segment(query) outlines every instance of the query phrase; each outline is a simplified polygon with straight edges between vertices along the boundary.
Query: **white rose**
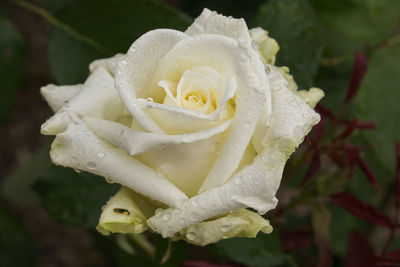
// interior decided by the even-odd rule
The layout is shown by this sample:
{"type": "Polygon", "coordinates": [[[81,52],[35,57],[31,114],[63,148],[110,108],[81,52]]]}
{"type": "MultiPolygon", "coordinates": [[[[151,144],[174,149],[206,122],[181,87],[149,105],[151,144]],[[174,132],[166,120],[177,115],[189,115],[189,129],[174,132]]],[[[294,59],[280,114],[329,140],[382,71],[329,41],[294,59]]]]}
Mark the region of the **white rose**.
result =
{"type": "Polygon", "coordinates": [[[102,213],[98,228],[100,232],[140,233],[150,228],[166,237],[181,238],[195,244],[204,245],[225,238],[237,236],[254,237],[258,231],[271,232],[273,228],[260,215],[274,208],[277,203],[276,195],[286,160],[320,118],[312,108],[323,95],[321,90],[313,88],[309,91],[297,91],[297,87],[286,69],[273,66],[278,46],[260,27],[249,31],[244,20],[228,18],[206,9],[185,32],[163,29],[148,32],[135,41],[126,54],[96,61],[90,65],[91,74],[84,84],[72,86],[47,86],[42,88],[42,93],[56,114],[42,125],[42,134],[57,135],[51,150],[52,161],[56,164],[97,174],[123,186],[119,193],[110,199],[102,213]],[[245,209],[252,208],[260,214],[245,209]]]}

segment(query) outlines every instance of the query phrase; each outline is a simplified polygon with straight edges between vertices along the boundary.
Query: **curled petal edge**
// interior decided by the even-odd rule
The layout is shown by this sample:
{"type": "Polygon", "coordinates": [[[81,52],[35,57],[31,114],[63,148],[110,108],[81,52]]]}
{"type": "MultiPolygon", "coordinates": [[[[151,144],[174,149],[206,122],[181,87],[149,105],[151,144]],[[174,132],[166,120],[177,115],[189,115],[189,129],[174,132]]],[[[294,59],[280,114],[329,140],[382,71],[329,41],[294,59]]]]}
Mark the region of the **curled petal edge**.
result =
{"type": "Polygon", "coordinates": [[[179,206],[183,201],[187,199],[187,196],[161,174],[133,158],[120,149],[104,141],[88,128],[85,123],[76,116],[69,114],[71,122],[63,133],[57,135],[52,145],[50,155],[53,163],[64,166],[93,173],[119,183],[131,189],[136,192],[155,200],[159,201],[173,207],[179,206]]]}

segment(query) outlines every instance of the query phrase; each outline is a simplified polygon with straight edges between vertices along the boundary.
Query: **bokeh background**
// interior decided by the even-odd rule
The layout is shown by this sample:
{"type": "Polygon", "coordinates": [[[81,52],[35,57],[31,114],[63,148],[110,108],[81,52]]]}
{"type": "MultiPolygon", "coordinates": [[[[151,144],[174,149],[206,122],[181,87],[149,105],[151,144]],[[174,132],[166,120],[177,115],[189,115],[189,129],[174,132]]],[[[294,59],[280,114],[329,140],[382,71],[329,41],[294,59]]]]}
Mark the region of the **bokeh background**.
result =
{"type": "Polygon", "coordinates": [[[400,140],[400,0],[171,0],[163,1],[141,0],[56,0],[4,1],[0,3],[0,205],[0,266],[86,267],[91,266],[181,266],[192,267],[249,266],[400,266],[399,214],[400,210],[400,146],[395,144],[400,140]],[[40,126],[52,113],[39,94],[39,88],[49,83],[64,84],[82,83],[88,75],[88,64],[93,60],[125,52],[132,42],[148,30],[159,28],[185,29],[204,7],[235,17],[243,17],[250,27],[261,26],[281,44],[276,65],[289,67],[301,90],[314,86],[324,89],[326,95],[317,109],[323,118],[287,164],[279,193],[279,207],[266,215],[274,227],[272,235],[261,234],[255,239],[240,239],[226,240],[203,248],[191,246],[183,242],[169,242],[149,233],[141,238],[116,235],[104,237],[94,231],[102,205],[119,187],[108,184],[102,178],[51,165],[48,154],[51,138],[39,135],[40,126]]]}

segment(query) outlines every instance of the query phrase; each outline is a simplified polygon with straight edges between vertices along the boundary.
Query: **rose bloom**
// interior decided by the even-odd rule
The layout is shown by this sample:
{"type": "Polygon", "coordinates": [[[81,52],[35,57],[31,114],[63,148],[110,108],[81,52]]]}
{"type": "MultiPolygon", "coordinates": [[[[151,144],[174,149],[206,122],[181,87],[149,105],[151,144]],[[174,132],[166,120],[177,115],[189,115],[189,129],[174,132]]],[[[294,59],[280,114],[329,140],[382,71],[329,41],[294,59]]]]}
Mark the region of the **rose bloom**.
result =
{"type": "Polygon", "coordinates": [[[270,234],[272,227],[261,215],[277,206],[276,194],[287,159],[321,117],[312,109],[324,94],[320,89],[312,88],[308,91],[299,91],[287,68],[273,66],[279,46],[262,28],[248,29],[244,20],[225,17],[206,9],[185,32],[167,29],[159,29],[148,32],[133,43],[126,54],[119,54],[111,58],[94,61],[90,66],[90,74],[85,83],[71,86],[48,85],[40,89],[55,114],[42,125],[42,134],[56,135],[50,153],[52,161],[56,164],[96,174],[121,185],[120,191],[107,202],[103,209],[97,229],[103,234],[118,233],[139,233],[150,229],[174,240],[183,239],[193,244],[204,245],[232,237],[255,237],[259,231],[270,234]]]}

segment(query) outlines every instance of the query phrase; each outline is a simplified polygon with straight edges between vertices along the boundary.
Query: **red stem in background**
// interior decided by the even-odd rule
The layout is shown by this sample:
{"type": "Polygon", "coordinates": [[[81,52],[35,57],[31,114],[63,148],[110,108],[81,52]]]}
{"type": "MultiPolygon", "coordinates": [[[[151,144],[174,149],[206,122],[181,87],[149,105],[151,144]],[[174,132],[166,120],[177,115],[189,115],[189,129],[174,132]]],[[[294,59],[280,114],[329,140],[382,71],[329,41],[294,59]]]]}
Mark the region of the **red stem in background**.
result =
{"type": "Polygon", "coordinates": [[[356,52],[354,58],[354,62],[351,76],[348,87],[347,93],[344,102],[346,104],[356,95],[361,84],[363,78],[366,73],[368,66],[368,59],[360,52],[356,52]]]}
{"type": "MultiPolygon", "coordinates": [[[[396,162],[395,185],[396,183],[396,210],[395,214],[394,223],[395,226],[398,224],[400,213],[400,144],[396,142],[395,146],[396,162]]],[[[394,238],[396,230],[396,227],[394,227],[391,230],[390,235],[388,239],[382,252],[382,257],[385,257],[392,242],[394,238]]]]}
{"type": "Polygon", "coordinates": [[[341,207],[356,216],[370,223],[383,226],[390,228],[394,228],[395,226],[389,218],[378,210],[375,207],[368,203],[364,203],[354,196],[346,193],[340,193],[331,195],[331,199],[333,203],[341,207]]]}

